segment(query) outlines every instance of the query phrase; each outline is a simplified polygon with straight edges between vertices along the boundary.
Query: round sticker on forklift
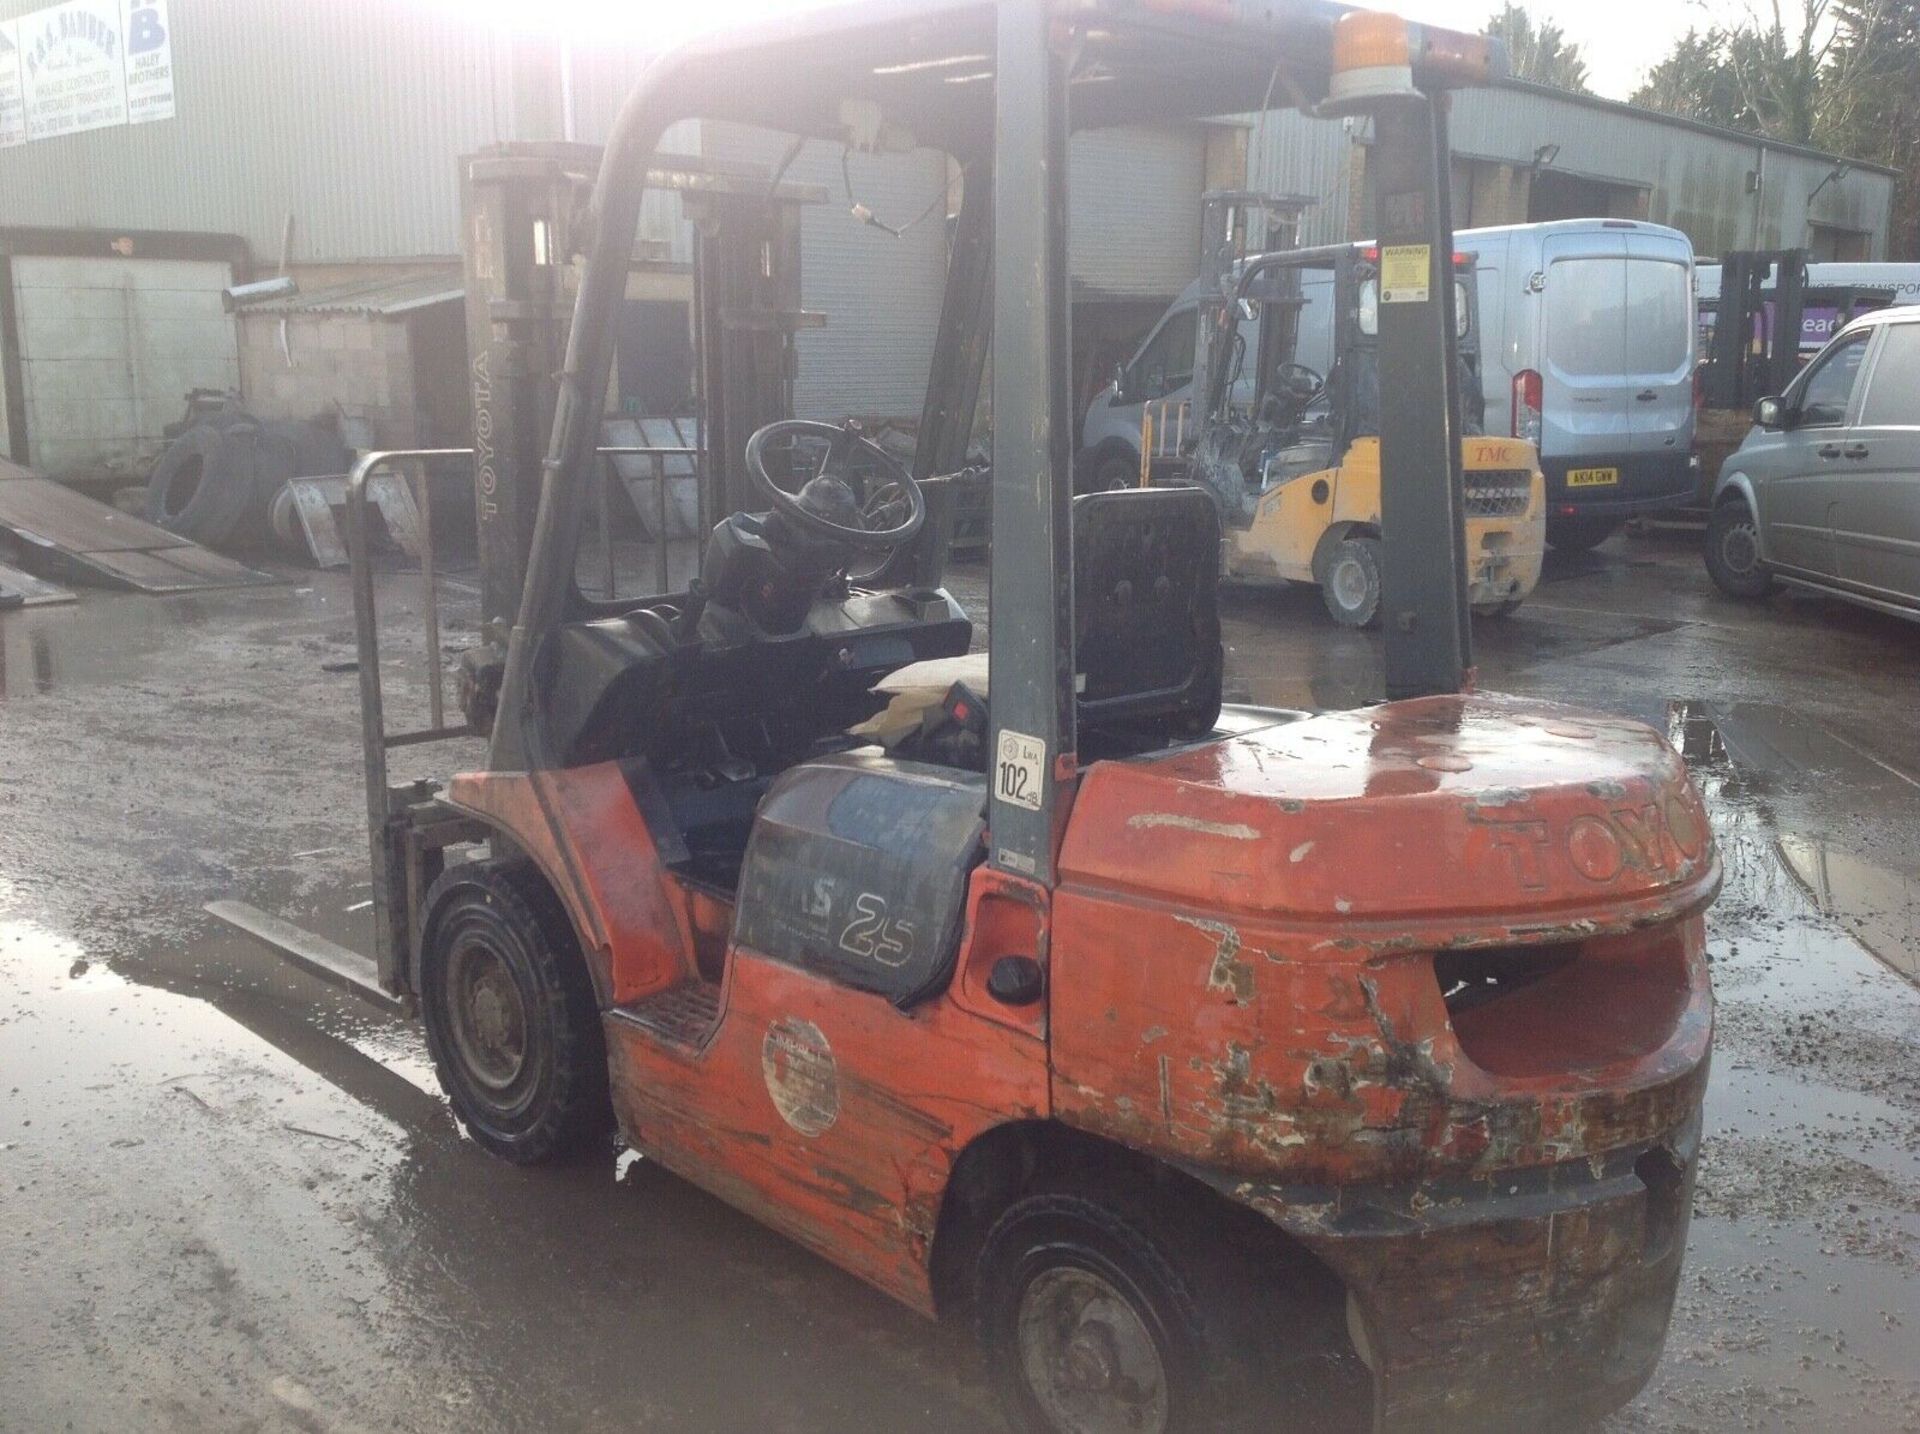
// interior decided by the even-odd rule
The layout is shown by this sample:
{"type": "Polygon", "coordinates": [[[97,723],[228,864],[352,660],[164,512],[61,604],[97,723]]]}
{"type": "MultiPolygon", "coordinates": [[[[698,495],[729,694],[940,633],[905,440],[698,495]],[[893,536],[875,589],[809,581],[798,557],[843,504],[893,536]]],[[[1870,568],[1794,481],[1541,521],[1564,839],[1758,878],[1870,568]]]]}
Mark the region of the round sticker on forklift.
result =
{"type": "Polygon", "coordinates": [[[1428,301],[1431,270],[1431,249],[1429,245],[1385,245],[1381,250],[1380,281],[1381,303],[1423,303],[1428,301]]]}
{"type": "Polygon", "coordinates": [[[820,1028],[806,1020],[790,1017],[770,1024],[763,1042],[762,1061],[764,1080],[773,1103],[786,1124],[807,1137],[819,1136],[835,1124],[839,1111],[837,1067],[830,1045],[820,1028]]]}
{"type": "Polygon", "coordinates": [[[1036,813],[1041,809],[1047,745],[1039,738],[1003,729],[999,734],[996,752],[994,793],[996,800],[1036,813]]]}

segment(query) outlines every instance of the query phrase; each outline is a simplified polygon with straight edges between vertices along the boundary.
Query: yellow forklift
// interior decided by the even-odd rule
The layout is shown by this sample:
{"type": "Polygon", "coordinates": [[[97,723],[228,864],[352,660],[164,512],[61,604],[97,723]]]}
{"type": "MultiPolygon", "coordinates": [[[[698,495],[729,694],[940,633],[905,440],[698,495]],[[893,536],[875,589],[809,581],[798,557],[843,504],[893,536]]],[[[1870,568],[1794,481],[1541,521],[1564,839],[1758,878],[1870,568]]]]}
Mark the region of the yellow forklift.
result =
{"type": "MultiPolygon", "coordinates": [[[[1379,323],[1382,303],[1405,302],[1418,280],[1393,273],[1394,249],[1344,245],[1258,254],[1235,264],[1220,301],[1202,304],[1200,421],[1170,444],[1166,419],[1150,410],[1142,425],[1161,431],[1143,435],[1142,454],[1172,448],[1176,459],[1154,471],[1206,487],[1222,517],[1224,575],[1249,584],[1311,583],[1319,587],[1329,615],[1344,627],[1370,627],[1379,621],[1382,591],[1379,323]]],[[[1545,483],[1533,444],[1483,432],[1474,272],[1469,255],[1454,255],[1455,358],[1462,397],[1462,458],[1468,601],[1475,614],[1506,616],[1517,609],[1538,584],[1545,544],[1545,483]]]]}
{"type": "MultiPolygon", "coordinates": [[[[1035,1434],[1168,1434],[1302,1420],[1327,1362],[1367,1371],[1378,1432],[1569,1428],[1631,1399],[1658,1362],[1686,1242],[1712,1023],[1702,916],[1721,874],[1701,799],[1662,736],[1632,721],[1472,690],[1449,252],[1446,92],[1499,73],[1495,43],[1309,0],[867,0],[699,43],[647,67],[587,192],[565,171],[538,189],[577,224],[516,223],[502,255],[527,262],[533,292],[576,290],[544,460],[531,421],[546,348],[525,299],[489,301],[485,406],[476,417],[486,642],[463,662],[462,722],[389,731],[366,540],[370,455],[349,481],[376,933],[372,959],[252,920],[304,968],[419,1017],[450,1107],[480,1148],[526,1166],[625,1143],[923,1314],[971,1322],[1011,1426],[1035,1434]],[[1274,92],[1372,119],[1383,243],[1425,281],[1380,306],[1386,704],[1318,715],[1223,704],[1215,503],[1194,487],[1072,496],[1066,219],[1071,127],[1180,122],[1253,109],[1274,92]],[[703,384],[702,462],[714,518],[697,580],[644,597],[602,598],[579,578],[616,331],[662,136],[686,118],[727,120],[836,143],[881,133],[949,155],[965,175],[917,454],[903,465],[859,428],[783,415],[778,245],[756,241],[732,305],[719,293],[714,332],[765,341],[701,354],[777,378],[750,415],[727,380],[703,384]],[[940,509],[967,451],[990,341],[993,426],[988,683],[946,689],[946,727],[885,751],[848,730],[880,710],[888,678],[969,653],[973,624],[941,583],[940,509]],[[388,784],[389,751],[482,733],[487,753],[441,781],[388,784]],[[579,252],[578,285],[545,270],[579,252]]],[[[746,206],[780,217],[766,180],[727,193],[746,206]]]]}

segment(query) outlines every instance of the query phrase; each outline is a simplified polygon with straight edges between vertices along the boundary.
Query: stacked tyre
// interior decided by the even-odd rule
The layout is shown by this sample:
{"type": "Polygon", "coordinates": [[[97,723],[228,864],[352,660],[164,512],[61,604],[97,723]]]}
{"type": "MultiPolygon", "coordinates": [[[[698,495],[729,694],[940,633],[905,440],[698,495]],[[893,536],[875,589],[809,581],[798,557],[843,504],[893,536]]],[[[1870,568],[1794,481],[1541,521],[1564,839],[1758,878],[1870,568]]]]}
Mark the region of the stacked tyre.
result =
{"type": "Polygon", "coordinates": [[[334,432],[322,424],[280,420],[263,421],[232,407],[203,418],[173,440],[151,472],[146,491],[146,517],[160,526],[208,546],[250,545],[272,535],[272,512],[290,477],[346,473],[353,456],[334,432]]]}

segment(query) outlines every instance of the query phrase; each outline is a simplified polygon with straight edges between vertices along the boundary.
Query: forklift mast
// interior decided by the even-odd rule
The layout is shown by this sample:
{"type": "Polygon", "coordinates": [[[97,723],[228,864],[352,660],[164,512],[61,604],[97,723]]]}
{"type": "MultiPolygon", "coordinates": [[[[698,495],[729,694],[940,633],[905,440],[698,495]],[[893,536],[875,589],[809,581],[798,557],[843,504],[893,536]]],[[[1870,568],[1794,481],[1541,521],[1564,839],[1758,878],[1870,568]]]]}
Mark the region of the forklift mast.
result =
{"type": "MultiPolygon", "coordinates": [[[[588,200],[602,157],[598,146],[528,141],[495,146],[462,160],[462,186],[466,307],[483,636],[502,652],[522,598],[561,372],[577,296],[579,271],[572,258],[587,246],[588,200]]],[[[824,192],[743,167],[659,154],[646,174],[648,187],[677,191],[692,233],[694,390],[702,399],[699,530],[752,503],[743,458],[747,436],[765,424],[792,416],[795,332],[825,318],[801,310],[800,206],[824,199],[824,192]]]]}
{"type": "Polygon", "coordinates": [[[1805,249],[1771,251],[1739,251],[1725,255],[1721,262],[1721,285],[1712,340],[1702,376],[1700,401],[1707,408],[1748,410],[1759,397],[1780,393],[1798,370],[1798,349],[1808,277],[1805,249]]]}

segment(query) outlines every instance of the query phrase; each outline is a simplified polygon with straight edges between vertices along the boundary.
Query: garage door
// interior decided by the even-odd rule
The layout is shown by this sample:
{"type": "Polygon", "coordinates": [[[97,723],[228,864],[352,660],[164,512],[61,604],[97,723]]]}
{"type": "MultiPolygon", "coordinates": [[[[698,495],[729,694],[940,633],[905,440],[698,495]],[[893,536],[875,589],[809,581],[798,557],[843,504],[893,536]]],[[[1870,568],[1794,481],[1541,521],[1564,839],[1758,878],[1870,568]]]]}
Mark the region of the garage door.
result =
{"type": "Polygon", "coordinates": [[[239,382],[236,324],[222,309],[221,290],[233,282],[228,264],[205,261],[18,256],[12,259],[29,465],[50,476],[143,475],[162,444],[162,428],[182,415],[185,393],[193,387],[235,388],[239,382]]]}
{"type": "Polygon", "coordinates": [[[1197,277],[1205,163],[1205,134],[1199,126],[1125,127],[1084,132],[1073,137],[1070,159],[1069,265],[1078,297],[1172,298],[1197,277]]]}

